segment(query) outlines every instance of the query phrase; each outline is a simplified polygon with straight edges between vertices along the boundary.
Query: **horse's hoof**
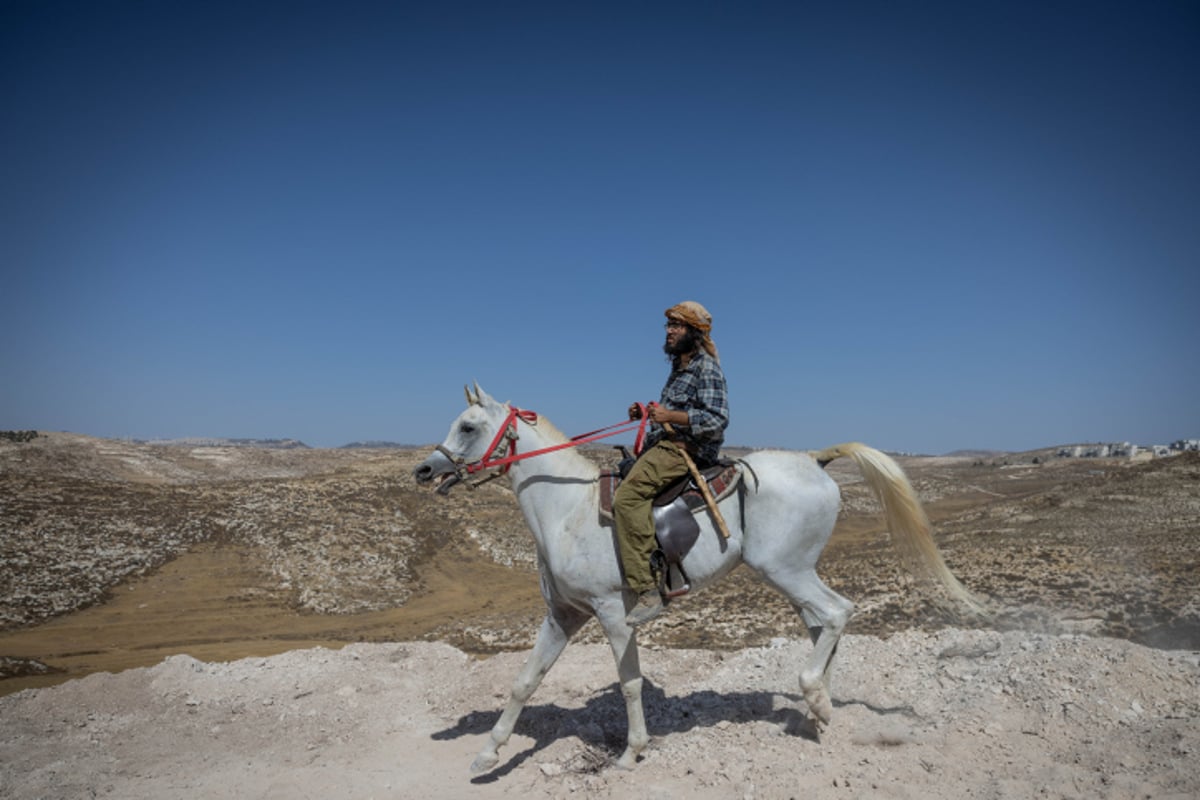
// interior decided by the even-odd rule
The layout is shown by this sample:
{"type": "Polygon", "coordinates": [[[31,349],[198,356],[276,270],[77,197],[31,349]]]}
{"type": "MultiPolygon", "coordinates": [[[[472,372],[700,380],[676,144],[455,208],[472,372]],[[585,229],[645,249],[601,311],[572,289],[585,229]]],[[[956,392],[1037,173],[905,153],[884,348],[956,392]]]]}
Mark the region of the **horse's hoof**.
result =
{"type": "Polygon", "coordinates": [[[810,691],[804,691],[804,696],[815,724],[818,733],[822,732],[830,725],[833,709],[832,703],[828,693],[821,688],[810,691]]]}
{"type": "Polygon", "coordinates": [[[615,766],[619,769],[627,771],[631,771],[635,768],[637,761],[637,754],[627,749],[615,763],[615,766]]]}
{"type": "Polygon", "coordinates": [[[470,769],[471,773],[475,775],[481,774],[490,771],[499,761],[498,754],[482,752],[478,754],[472,763],[470,769]]]}

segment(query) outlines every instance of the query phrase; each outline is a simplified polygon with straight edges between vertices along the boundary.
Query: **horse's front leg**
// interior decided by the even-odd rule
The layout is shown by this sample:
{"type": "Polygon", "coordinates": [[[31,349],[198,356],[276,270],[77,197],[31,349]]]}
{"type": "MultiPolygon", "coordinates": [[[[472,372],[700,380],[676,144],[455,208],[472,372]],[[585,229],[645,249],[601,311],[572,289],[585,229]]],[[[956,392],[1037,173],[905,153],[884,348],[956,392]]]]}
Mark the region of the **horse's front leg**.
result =
{"type": "Polygon", "coordinates": [[[632,769],[649,741],[642,699],[643,678],[641,674],[635,630],[625,623],[626,610],[622,595],[617,595],[612,602],[606,603],[596,609],[597,617],[610,643],[616,662],[620,687],[625,701],[628,720],[627,747],[616,763],[619,768],[632,769]]]}
{"type": "Polygon", "coordinates": [[[528,700],[562,652],[570,638],[586,622],[587,616],[575,610],[549,608],[532,650],[513,685],[509,702],[491,732],[487,743],[471,764],[471,773],[478,774],[491,770],[499,761],[499,750],[509,739],[519,715],[528,700]]]}

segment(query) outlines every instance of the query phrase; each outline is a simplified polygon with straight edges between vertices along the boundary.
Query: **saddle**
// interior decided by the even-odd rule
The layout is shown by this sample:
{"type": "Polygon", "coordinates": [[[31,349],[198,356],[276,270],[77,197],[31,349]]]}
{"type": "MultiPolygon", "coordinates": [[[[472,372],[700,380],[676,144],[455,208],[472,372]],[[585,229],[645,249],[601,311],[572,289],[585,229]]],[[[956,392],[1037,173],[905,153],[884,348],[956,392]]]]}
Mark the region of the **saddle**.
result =
{"type": "MultiPolygon", "coordinates": [[[[652,501],[652,510],[658,547],[651,555],[651,566],[659,581],[661,593],[667,598],[678,597],[690,591],[690,581],[681,563],[699,538],[700,526],[696,518],[697,513],[707,513],[707,505],[699,488],[689,474],[667,485],[652,501]]],[[[737,461],[722,460],[700,471],[712,494],[718,502],[739,489],[742,479],[742,467],[737,461]]],[[[600,511],[602,519],[612,521],[612,501],[625,470],[602,470],[600,477],[600,511]]]]}

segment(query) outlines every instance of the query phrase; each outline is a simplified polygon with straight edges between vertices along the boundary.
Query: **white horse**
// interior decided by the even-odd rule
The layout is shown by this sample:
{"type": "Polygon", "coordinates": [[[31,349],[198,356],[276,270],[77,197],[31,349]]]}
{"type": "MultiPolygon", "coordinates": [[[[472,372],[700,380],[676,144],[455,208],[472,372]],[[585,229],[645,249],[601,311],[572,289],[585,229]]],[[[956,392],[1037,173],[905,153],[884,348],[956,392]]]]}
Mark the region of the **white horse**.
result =
{"type": "MultiPolygon", "coordinates": [[[[532,652],[513,685],[510,700],[472,766],[472,773],[493,769],[523,707],[573,635],[594,615],[604,630],[614,654],[628,718],[627,747],[616,764],[631,769],[649,741],[641,698],[642,680],[634,630],[624,620],[637,596],[624,585],[613,527],[599,516],[598,466],[566,444],[568,440],[546,420],[495,401],[476,385],[474,395],[467,389],[468,408],[455,419],[443,444],[414,470],[414,478],[424,485],[440,479],[438,491],[443,494],[467,475],[464,467],[504,455],[515,436],[524,452],[564,445],[555,451],[513,463],[508,473],[523,515],[535,539],[543,595],[548,609],[532,652]]],[[[840,506],[839,488],[821,467],[843,454],[853,458],[884,508],[892,538],[917,576],[942,586],[952,599],[977,612],[982,607],[949,571],[929,533],[929,523],[906,477],[890,457],[862,444],[850,442],[813,454],[790,451],[757,451],[743,458],[746,488],[742,498],[735,492],[720,503],[731,534],[724,540],[705,511],[701,516],[701,536],[682,563],[695,591],[716,581],[744,562],[789,599],[809,628],[814,650],[799,672],[799,686],[818,729],[829,723],[833,710],[828,686],[833,657],[854,605],[822,583],[814,568],[833,530],[840,506]]]]}

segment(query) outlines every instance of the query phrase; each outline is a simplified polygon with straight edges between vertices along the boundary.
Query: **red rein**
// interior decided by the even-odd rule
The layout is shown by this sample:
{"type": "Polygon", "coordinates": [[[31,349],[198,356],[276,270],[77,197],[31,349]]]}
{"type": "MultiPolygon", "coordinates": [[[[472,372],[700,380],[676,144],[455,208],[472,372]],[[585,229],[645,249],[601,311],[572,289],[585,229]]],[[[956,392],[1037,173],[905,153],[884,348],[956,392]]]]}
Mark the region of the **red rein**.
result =
{"type": "Polygon", "coordinates": [[[484,455],[479,461],[465,466],[467,473],[474,474],[486,469],[501,468],[501,474],[506,473],[513,463],[533,457],[611,437],[638,428],[634,450],[635,454],[641,452],[648,420],[645,406],[638,404],[642,412],[639,420],[630,420],[576,436],[567,442],[517,455],[516,424],[518,420],[530,425],[535,425],[538,417],[536,412],[516,408],[512,408],[484,455]],[[507,438],[512,443],[506,456],[495,459],[491,458],[502,446],[507,438]]]}

